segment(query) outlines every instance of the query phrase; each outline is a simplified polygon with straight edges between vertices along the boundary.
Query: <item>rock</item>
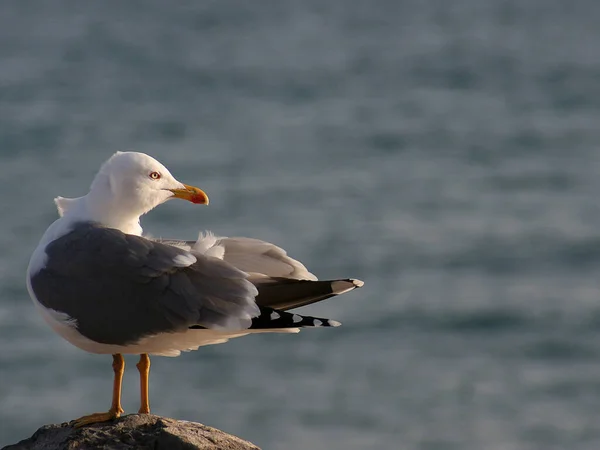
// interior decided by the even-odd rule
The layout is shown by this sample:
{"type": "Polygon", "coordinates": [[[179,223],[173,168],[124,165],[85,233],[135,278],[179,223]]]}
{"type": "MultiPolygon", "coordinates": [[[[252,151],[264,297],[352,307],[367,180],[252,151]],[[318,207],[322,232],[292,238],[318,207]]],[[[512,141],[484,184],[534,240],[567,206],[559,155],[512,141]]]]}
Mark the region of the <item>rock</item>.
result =
{"type": "Polygon", "coordinates": [[[151,415],[131,414],[113,421],[75,428],[68,423],[57,425],[46,425],[37,430],[31,437],[16,444],[5,447],[1,450],[68,450],[91,449],[121,450],[138,449],[169,450],[261,450],[256,446],[241,439],[218,430],[198,423],[178,420],[151,415]]]}

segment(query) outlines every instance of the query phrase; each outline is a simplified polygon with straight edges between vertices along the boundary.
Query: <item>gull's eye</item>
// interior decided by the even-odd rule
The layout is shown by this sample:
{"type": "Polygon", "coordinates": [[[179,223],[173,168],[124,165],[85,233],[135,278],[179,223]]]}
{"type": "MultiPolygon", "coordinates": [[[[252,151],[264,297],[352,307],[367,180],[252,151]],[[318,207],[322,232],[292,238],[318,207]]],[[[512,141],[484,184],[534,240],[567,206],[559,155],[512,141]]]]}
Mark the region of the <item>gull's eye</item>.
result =
{"type": "Polygon", "coordinates": [[[161,176],[159,172],[154,171],[149,174],[150,179],[157,180],[161,178],[161,176]]]}

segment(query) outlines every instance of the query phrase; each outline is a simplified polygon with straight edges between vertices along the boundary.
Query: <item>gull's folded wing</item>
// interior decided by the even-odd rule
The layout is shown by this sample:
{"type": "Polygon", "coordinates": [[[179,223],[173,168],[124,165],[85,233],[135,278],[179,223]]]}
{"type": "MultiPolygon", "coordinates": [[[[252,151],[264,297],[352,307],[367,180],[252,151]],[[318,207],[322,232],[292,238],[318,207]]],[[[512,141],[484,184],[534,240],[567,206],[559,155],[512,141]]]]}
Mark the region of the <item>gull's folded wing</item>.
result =
{"type": "Polygon", "coordinates": [[[320,281],[300,262],[288,256],[285,250],[273,244],[253,238],[239,237],[230,238],[220,237],[208,233],[200,235],[197,241],[180,242],[176,241],[162,241],[166,243],[188,249],[194,253],[213,256],[220,258],[237,268],[249,274],[249,280],[258,288],[257,304],[261,307],[267,307],[282,311],[300,307],[324,300],[328,298],[348,292],[364,284],[361,280],[345,279],[320,281]]]}
{"type": "Polygon", "coordinates": [[[145,336],[183,331],[191,326],[200,325],[205,328],[221,330],[244,330],[251,326],[253,318],[261,314],[255,302],[257,290],[247,278],[247,274],[218,258],[191,253],[179,248],[87,222],[80,222],[68,233],[51,242],[45,249],[46,259],[44,266],[30,275],[31,287],[38,301],[45,307],[67,315],[81,334],[99,343],[123,345],[136,342],[145,336]]]}

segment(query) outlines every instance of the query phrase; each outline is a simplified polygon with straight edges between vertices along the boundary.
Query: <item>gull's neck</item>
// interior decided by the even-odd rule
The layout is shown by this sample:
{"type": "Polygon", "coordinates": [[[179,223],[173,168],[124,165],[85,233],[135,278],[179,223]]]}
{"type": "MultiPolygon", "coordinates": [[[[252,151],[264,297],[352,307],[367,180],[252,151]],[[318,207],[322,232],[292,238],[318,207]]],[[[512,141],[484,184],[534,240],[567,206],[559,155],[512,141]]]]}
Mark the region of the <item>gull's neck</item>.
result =
{"type": "Polygon", "coordinates": [[[95,195],[93,191],[84,196],[78,198],[68,199],[68,208],[64,208],[62,219],[70,222],[85,221],[93,221],[110,228],[118,229],[124,233],[141,236],[143,230],[140,224],[140,215],[133,213],[127,208],[118,208],[111,202],[99,195],[95,195]]]}

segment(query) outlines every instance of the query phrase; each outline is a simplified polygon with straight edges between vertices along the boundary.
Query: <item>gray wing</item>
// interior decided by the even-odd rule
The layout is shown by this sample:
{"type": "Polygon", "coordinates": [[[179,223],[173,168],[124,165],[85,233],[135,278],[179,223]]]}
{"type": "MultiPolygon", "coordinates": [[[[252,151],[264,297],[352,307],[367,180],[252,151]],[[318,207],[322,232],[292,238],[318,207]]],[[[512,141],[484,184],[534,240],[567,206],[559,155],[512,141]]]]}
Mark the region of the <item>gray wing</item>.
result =
{"type": "Polygon", "coordinates": [[[197,241],[156,240],[166,244],[191,251],[195,254],[197,253],[215,256],[231,264],[242,271],[258,276],[303,280],[311,280],[316,281],[317,277],[313,274],[300,262],[288,256],[285,250],[271,243],[252,238],[242,237],[217,237],[210,233],[203,234],[201,233],[197,241]]]}
{"type": "Polygon", "coordinates": [[[301,280],[317,280],[316,276],[310,272],[302,263],[288,256],[285,250],[271,243],[253,238],[241,237],[217,237],[211,234],[200,234],[198,241],[156,240],[166,244],[191,251],[195,253],[212,255],[224,260],[242,271],[256,275],[301,280]]]}
{"type": "MultiPolygon", "coordinates": [[[[257,304],[261,307],[269,307],[281,311],[292,309],[318,302],[350,291],[362,285],[362,281],[350,279],[328,280],[320,281],[300,262],[288,256],[285,250],[273,244],[256,239],[243,237],[218,238],[214,245],[224,247],[222,259],[250,275],[249,279],[258,288],[257,304]]],[[[201,239],[194,245],[197,247],[201,239]]]]}
{"type": "Polygon", "coordinates": [[[198,241],[178,241],[168,240],[162,242],[181,248],[189,249],[193,254],[211,254],[222,259],[249,274],[249,279],[257,288],[259,293],[255,300],[260,307],[267,307],[282,311],[296,308],[318,302],[337,295],[345,293],[363,285],[361,280],[345,279],[318,281],[316,276],[309,272],[303,264],[289,257],[283,249],[273,244],[261,240],[243,237],[225,238],[206,233],[200,235],[198,241]]]}
{"type": "Polygon", "coordinates": [[[271,277],[275,277],[302,280],[317,280],[316,276],[308,271],[306,267],[300,262],[288,256],[285,250],[273,244],[256,239],[243,237],[234,237],[230,238],[221,238],[217,241],[218,245],[222,245],[225,250],[223,259],[243,271],[265,275],[271,277]]]}
{"type": "Polygon", "coordinates": [[[190,254],[186,250],[88,223],[80,223],[70,232],[46,246],[46,266],[31,276],[31,286],[39,302],[46,307],[65,313],[76,320],[77,331],[96,342],[121,345],[134,342],[145,336],[165,332],[182,331],[194,325],[216,329],[247,329],[251,324],[251,319],[260,313],[254,299],[257,294],[255,286],[247,280],[247,274],[237,269],[225,261],[198,253],[190,254]]]}

